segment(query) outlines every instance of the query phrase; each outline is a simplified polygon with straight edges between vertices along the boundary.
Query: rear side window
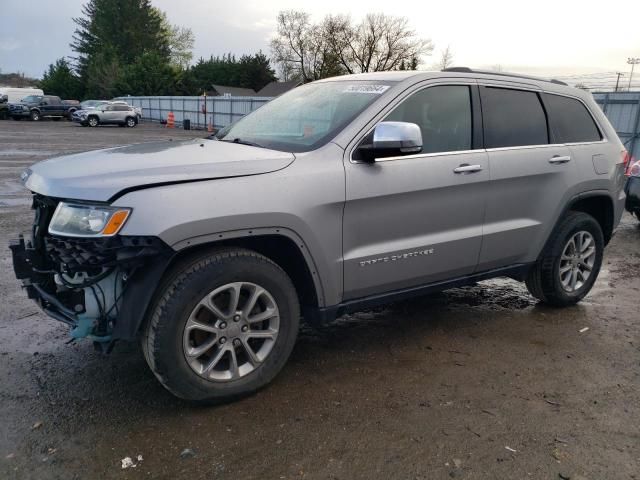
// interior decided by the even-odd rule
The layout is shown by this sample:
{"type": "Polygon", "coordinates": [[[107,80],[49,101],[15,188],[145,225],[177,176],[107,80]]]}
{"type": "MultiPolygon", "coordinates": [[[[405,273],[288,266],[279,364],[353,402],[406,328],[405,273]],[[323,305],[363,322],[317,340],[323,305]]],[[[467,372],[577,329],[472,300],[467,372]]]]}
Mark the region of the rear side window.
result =
{"type": "Polygon", "coordinates": [[[130,107],[126,105],[115,105],[114,108],[117,111],[129,111],[130,109],[130,107]]]}
{"type": "Polygon", "coordinates": [[[414,123],[420,127],[422,132],[423,146],[422,153],[435,153],[466,150],[472,149],[472,122],[470,92],[468,86],[435,86],[424,89],[413,94],[396,107],[384,120],[389,121],[398,121],[414,123]]]}
{"type": "Polygon", "coordinates": [[[544,94],[543,98],[549,118],[549,122],[554,143],[572,143],[598,141],[602,139],[601,135],[591,115],[583,103],[576,99],[552,94],[544,94]]]}
{"type": "Polygon", "coordinates": [[[488,87],[482,87],[481,96],[484,125],[485,144],[486,148],[492,148],[549,144],[546,116],[538,96],[535,92],[488,87]]]}

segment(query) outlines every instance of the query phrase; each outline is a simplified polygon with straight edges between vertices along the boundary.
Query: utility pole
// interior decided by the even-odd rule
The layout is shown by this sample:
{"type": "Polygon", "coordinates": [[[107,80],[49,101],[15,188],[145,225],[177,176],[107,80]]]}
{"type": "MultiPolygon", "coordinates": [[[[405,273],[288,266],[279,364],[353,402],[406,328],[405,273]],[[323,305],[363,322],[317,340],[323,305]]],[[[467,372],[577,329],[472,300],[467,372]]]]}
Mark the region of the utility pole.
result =
{"type": "Polygon", "coordinates": [[[620,77],[625,75],[623,74],[625,73],[617,72],[616,73],[617,77],[615,89],[615,92],[618,92],[620,77]]]}
{"type": "Polygon", "coordinates": [[[631,65],[631,70],[628,89],[630,92],[631,88],[632,78],[635,64],[640,64],[640,57],[633,58],[629,57],[627,61],[627,63],[631,65]]]}

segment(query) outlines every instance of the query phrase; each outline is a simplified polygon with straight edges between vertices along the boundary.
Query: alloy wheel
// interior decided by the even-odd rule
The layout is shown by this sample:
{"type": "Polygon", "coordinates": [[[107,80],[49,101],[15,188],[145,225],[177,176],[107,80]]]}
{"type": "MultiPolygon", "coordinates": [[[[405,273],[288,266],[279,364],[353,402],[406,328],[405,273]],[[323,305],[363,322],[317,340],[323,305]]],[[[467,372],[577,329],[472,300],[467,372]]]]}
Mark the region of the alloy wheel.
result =
{"type": "Polygon", "coordinates": [[[185,325],[183,337],[183,348],[184,358],[195,373],[209,381],[225,381],[236,380],[249,374],[261,365],[271,353],[279,331],[279,310],[274,298],[265,288],[251,282],[233,282],[217,288],[201,299],[191,313],[185,325]]]}
{"type": "Polygon", "coordinates": [[[570,238],[562,251],[558,273],[561,284],[565,291],[572,293],[581,288],[587,281],[591,275],[596,259],[596,244],[592,235],[586,231],[579,231],[570,238]]]}

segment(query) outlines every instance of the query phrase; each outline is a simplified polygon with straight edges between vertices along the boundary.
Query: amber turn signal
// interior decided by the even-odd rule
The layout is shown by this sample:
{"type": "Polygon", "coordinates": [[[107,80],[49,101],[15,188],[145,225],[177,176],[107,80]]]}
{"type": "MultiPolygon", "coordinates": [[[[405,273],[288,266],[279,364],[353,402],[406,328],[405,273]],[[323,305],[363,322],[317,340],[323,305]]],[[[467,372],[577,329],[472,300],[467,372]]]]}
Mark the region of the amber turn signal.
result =
{"type": "Polygon", "coordinates": [[[115,235],[119,231],[126,221],[129,215],[130,210],[117,210],[111,217],[102,232],[103,235],[115,235]]]}

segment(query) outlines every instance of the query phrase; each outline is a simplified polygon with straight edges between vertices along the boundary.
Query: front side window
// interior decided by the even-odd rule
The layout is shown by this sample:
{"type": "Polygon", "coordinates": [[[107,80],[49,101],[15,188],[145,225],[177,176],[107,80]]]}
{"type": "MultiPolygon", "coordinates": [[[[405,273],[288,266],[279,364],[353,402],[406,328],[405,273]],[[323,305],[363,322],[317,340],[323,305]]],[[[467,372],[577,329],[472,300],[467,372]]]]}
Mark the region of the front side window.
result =
{"type": "Polygon", "coordinates": [[[585,106],[579,100],[567,97],[551,94],[544,94],[543,96],[545,105],[549,118],[552,134],[556,143],[573,143],[599,141],[602,139],[600,132],[593,119],[585,106]]]}
{"type": "Polygon", "coordinates": [[[38,103],[42,101],[44,97],[40,96],[27,96],[22,99],[23,102],[28,103],[38,103]]]}
{"type": "Polygon", "coordinates": [[[422,132],[423,148],[421,153],[434,153],[467,150],[472,149],[472,121],[470,91],[468,86],[456,85],[449,86],[434,86],[416,92],[402,102],[386,117],[383,121],[398,121],[418,124],[422,132]]]}
{"type": "Polygon", "coordinates": [[[484,126],[485,147],[490,148],[540,145],[549,144],[546,116],[536,92],[489,87],[481,87],[481,97],[484,126]]]}
{"type": "Polygon", "coordinates": [[[312,83],[298,87],[276,98],[218,133],[215,138],[223,141],[254,144],[258,146],[284,151],[299,152],[311,151],[327,143],[367,107],[389,90],[393,82],[383,81],[346,81],[337,81],[312,83]]]}

